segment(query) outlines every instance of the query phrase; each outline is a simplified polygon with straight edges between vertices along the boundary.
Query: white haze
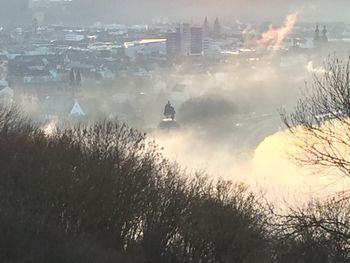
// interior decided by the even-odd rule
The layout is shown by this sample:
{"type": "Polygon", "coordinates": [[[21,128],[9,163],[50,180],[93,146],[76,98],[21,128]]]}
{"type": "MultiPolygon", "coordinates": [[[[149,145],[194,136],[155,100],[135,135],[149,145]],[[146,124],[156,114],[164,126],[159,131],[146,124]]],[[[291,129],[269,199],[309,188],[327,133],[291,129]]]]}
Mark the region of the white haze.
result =
{"type": "MultiPolygon", "coordinates": [[[[91,119],[112,118],[117,117],[135,127],[145,131],[164,148],[163,152],[166,157],[177,161],[191,171],[204,170],[214,178],[222,177],[226,179],[241,181],[258,187],[285,186],[283,178],[292,176],[281,170],[274,170],[274,161],[280,162],[284,151],[278,151],[277,156],[271,156],[269,166],[272,175],[262,182],[257,170],[256,150],[261,149],[269,138],[276,139],[273,135],[279,132],[281,124],[277,111],[281,106],[291,110],[301,95],[305,81],[310,81],[313,73],[321,73],[323,69],[321,63],[309,60],[304,56],[290,55],[281,59],[281,54],[273,50],[256,62],[238,64],[234,54],[226,63],[207,72],[191,72],[191,65],[184,64],[175,68],[151,68],[158,78],[148,81],[141,81],[136,78],[129,78],[116,81],[98,83],[91,80],[85,80],[85,86],[79,95],[82,99],[80,104],[89,109],[91,119]],[[224,112],[221,116],[211,112],[196,112],[186,111],[183,102],[174,102],[178,114],[177,119],[182,126],[181,130],[171,133],[158,131],[157,127],[162,118],[163,107],[171,94],[171,89],[178,81],[189,86],[189,93],[192,98],[199,99],[205,108],[208,103],[220,105],[224,103],[233,107],[234,111],[230,113],[224,112]],[[162,82],[166,84],[162,89],[154,92],[154,87],[162,86],[162,82]],[[283,60],[288,61],[287,65],[281,66],[283,60]],[[275,176],[282,176],[278,180],[275,176]]],[[[95,19],[104,18],[112,22],[132,22],[127,18],[117,14],[123,13],[134,14],[138,21],[156,16],[169,15],[177,21],[181,20],[181,16],[189,18],[191,13],[197,19],[210,12],[227,17],[235,15],[239,18],[278,21],[277,28],[282,28],[285,15],[291,11],[300,10],[299,19],[308,22],[349,19],[345,15],[345,1],[320,2],[307,1],[202,1],[203,5],[193,1],[182,2],[166,1],[108,1],[116,9],[106,10],[109,5],[99,1],[90,0],[75,6],[90,6],[76,11],[76,23],[89,22],[89,12],[94,11],[95,19]],[[344,10],[324,18],[325,12],[333,9],[344,10]],[[139,16],[140,10],[149,17],[139,16]],[[185,5],[186,11],[182,12],[185,5]],[[253,13],[259,10],[259,14],[253,13]]],[[[43,107],[36,99],[27,95],[20,95],[17,103],[30,115],[36,117],[43,107]]],[[[23,4],[18,0],[12,2],[1,0],[2,10],[8,9],[10,13],[19,10],[25,14],[24,18],[28,15],[23,4]]],[[[303,178],[292,185],[292,192],[298,190],[304,182],[303,178]]],[[[58,110],[66,109],[66,106],[58,102],[56,106],[58,110]]],[[[49,133],[52,128],[52,124],[45,126],[49,133]]],[[[13,21],[22,18],[14,16],[13,21]]]]}

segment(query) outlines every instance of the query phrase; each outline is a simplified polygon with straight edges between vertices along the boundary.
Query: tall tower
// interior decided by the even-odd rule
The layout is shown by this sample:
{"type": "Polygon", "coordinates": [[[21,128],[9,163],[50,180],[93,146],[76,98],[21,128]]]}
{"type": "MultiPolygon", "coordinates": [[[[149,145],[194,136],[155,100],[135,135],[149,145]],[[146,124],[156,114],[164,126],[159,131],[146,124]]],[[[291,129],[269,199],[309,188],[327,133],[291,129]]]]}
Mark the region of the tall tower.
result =
{"type": "Polygon", "coordinates": [[[210,28],[209,24],[208,19],[206,16],[202,27],[203,31],[203,37],[209,37],[210,33],[210,28]]]}
{"type": "Polygon", "coordinates": [[[216,40],[217,39],[221,37],[221,26],[218,18],[217,16],[214,23],[213,32],[213,36],[216,40]]]}
{"type": "Polygon", "coordinates": [[[319,27],[320,26],[316,25],[315,34],[314,38],[314,42],[318,42],[320,39],[320,34],[319,36],[320,32],[319,27]]]}
{"type": "Polygon", "coordinates": [[[322,41],[324,42],[328,42],[327,31],[326,25],[324,25],[322,33],[323,33],[322,37],[322,41]]]}
{"type": "Polygon", "coordinates": [[[38,32],[38,20],[39,19],[35,18],[32,20],[32,34],[36,35],[38,32]]]}
{"type": "Polygon", "coordinates": [[[324,26],[322,32],[322,36],[320,36],[320,30],[318,24],[316,27],[314,39],[314,47],[317,48],[321,48],[328,44],[327,30],[326,26],[324,26]]]}
{"type": "Polygon", "coordinates": [[[319,27],[320,26],[316,25],[315,33],[313,41],[314,45],[315,48],[319,48],[321,44],[320,33],[319,27]]]}
{"type": "Polygon", "coordinates": [[[168,58],[173,58],[179,55],[181,51],[181,36],[180,27],[178,27],[175,32],[168,32],[167,35],[167,39],[166,46],[167,54],[168,58]]]}
{"type": "Polygon", "coordinates": [[[184,23],[180,25],[181,44],[181,54],[185,56],[186,56],[190,55],[191,43],[191,29],[190,24],[186,23],[184,23]]]}
{"type": "Polygon", "coordinates": [[[191,41],[190,54],[193,55],[201,55],[203,51],[203,35],[202,28],[200,27],[191,27],[191,41]]]}

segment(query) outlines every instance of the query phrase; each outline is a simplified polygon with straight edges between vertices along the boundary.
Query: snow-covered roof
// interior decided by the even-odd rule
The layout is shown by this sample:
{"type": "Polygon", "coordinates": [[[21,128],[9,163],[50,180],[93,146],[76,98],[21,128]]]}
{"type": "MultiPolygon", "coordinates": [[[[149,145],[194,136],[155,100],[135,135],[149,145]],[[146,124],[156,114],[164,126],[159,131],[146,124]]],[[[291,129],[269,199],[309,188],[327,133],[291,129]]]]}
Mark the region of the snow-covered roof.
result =
{"type": "Polygon", "coordinates": [[[75,100],[74,106],[73,107],[70,113],[70,115],[77,117],[85,116],[85,114],[80,105],[78,102],[78,100],[75,100]]]}

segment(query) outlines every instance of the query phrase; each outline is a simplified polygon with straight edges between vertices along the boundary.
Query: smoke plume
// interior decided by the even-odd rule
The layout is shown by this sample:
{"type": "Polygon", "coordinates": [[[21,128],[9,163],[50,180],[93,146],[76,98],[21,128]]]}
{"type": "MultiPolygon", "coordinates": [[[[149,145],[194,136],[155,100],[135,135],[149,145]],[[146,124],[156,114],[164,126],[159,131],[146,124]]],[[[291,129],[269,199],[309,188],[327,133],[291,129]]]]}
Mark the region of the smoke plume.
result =
{"type": "Polygon", "coordinates": [[[286,38],[293,30],[298,18],[299,12],[295,12],[288,15],[285,20],[283,26],[279,27],[275,27],[274,25],[270,25],[268,30],[264,32],[258,37],[253,27],[249,26],[245,29],[243,33],[245,38],[246,46],[253,48],[260,48],[276,50],[283,42],[286,38]]]}

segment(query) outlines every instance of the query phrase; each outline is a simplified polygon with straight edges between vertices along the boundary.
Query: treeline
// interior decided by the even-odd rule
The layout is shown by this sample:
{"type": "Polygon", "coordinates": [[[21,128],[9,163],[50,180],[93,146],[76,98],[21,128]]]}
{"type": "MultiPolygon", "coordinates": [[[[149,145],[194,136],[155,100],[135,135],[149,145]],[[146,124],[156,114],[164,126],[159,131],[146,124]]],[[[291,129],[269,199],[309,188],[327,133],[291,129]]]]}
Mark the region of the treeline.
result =
{"type": "Polygon", "coordinates": [[[0,261],[6,263],[67,263],[102,263],[123,262],[127,263],[186,262],[205,263],[248,262],[306,262],[349,262],[349,219],[350,209],[346,201],[323,204],[315,203],[299,210],[291,210],[288,215],[278,216],[271,206],[263,203],[243,185],[221,180],[214,183],[201,174],[189,176],[180,167],[163,158],[156,144],[148,140],[145,135],[122,124],[106,121],[92,125],[58,130],[49,136],[33,123],[21,117],[15,109],[0,109],[0,261]]]}

